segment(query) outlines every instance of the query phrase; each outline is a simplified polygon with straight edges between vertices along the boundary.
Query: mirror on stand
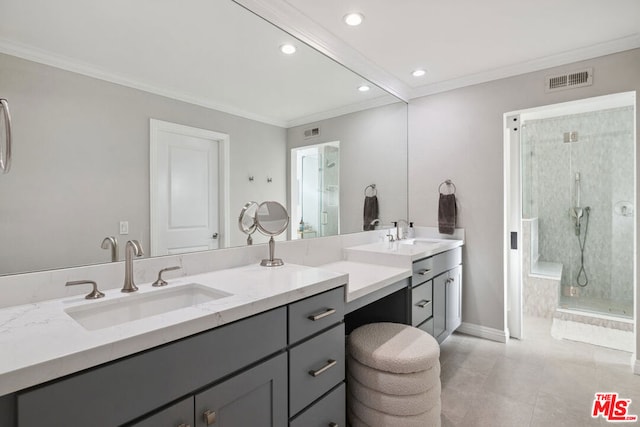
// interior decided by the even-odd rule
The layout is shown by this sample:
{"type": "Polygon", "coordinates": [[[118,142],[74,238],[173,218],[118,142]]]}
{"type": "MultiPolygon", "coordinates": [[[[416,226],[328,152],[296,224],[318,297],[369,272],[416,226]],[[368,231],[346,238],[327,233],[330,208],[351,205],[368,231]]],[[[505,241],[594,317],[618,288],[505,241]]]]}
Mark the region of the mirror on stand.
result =
{"type": "Polygon", "coordinates": [[[275,247],[275,242],[274,237],[282,233],[286,230],[289,223],[289,216],[286,208],[278,202],[272,201],[267,201],[260,204],[255,217],[256,221],[257,229],[263,234],[270,237],[268,244],[269,248],[269,259],[263,259],[260,265],[269,267],[280,266],[284,264],[282,260],[274,257],[275,247]]]}

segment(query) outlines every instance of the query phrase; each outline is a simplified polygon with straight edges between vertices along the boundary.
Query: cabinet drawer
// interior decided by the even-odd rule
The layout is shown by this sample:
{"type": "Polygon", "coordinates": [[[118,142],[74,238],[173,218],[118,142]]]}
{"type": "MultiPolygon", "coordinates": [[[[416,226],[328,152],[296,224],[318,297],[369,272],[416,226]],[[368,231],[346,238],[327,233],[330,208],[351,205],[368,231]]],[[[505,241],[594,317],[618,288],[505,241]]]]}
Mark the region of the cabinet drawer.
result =
{"type": "Polygon", "coordinates": [[[438,254],[433,257],[434,260],[433,265],[434,276],[442,273],[455,267],[456,266],[461,264],[462,260],[462,248],[458,247],[448,251],[438,254]]]}
{"type": "Polygon", "coordinates": [[[145,418],[141,421],[133,424],[129,427],[177,427],[182,426],[186,427],[195,425],[194,414],[194,398],[191,396],[151,416],[145,418]]]}
{"type": "Polygon", "coordinates": [[[433,298],[432,289],[433,285],[432,280],[428,282],[420,285],[412,289],[412,325],[417,326],[432,316],[433,310],[433,298]]]}
{"type": "Polygon", "coordinates": [[[345,331],[344,324],[342,323],[322,334],[289,350],[289,378],[290,404],[289,408],[290,416],[294,415],[344,380],[345,374],[345,331]]]}
{"type": "Polygon", "coordinates": [[[288,329],[289,333],[289,343],[291,344],[296,342],[341,321],[344,317],[345,306],[344,299],[344,288],[340,287],[324,293],[290,304],[289,309],[288,329]]]}
{"type": "Polygon", "coordinates": [[[335,425],[342,427],[346,425],[346,398],[345,393],[346,385],[343,383],[290,422],[289,427],[325,427],[335,425]]]}
{"type": "Polygon", "coordinates": [[[433,257],[430,257],[414,262],[413,265],[412,286],[416,286],[430,279],[434,276],[433,265],[433,257]]]}
{"type": "Polygon", "coordinates": [[[434,336],[434,321],[433,317],[428,320],[422,324],[418,326],[418,328],[428,333],[432,336],[434,336]]]}

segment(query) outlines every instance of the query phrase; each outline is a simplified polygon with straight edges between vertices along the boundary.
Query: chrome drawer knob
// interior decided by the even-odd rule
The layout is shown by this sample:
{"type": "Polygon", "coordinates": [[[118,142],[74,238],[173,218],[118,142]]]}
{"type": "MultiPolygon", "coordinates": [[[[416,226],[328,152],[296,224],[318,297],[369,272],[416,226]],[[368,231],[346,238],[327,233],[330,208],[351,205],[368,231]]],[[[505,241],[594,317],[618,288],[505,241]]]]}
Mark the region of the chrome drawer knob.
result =
{"type": "Polygon", "coordinates": [[[208,410],[203,413],[203,418],[206,425],[213,425],[216,421],[217,416],[215,411],[208,410]]]}

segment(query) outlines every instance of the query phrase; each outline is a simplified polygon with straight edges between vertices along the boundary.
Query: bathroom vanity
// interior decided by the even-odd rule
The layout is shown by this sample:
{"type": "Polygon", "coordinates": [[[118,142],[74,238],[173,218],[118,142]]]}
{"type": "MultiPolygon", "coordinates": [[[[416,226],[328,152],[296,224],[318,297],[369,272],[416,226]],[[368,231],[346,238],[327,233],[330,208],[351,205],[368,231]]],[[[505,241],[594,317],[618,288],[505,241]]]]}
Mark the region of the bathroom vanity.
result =
{"type": "Polygon", "coordinates": [[[460,323],[461,240],[430,242],[412,241],[388,244],[372,243],[341,249],[343,260],[313,267],[291,264],[269,269],[257,264],[171,279],[168,286],[160,291],[143,282],[137,293],[124,295],[117,289],[105,289],[106,298],[97,302],[74,296],[0,309],[0,368],[0,425],[16,426],[51,425],[89,425],[182,426],[231,425],[282,426],[345,425],[345,334],[361,324],[376,321],[394,321],[418,326],[443,341],[460,323]],[[126,314],[124,321],[109,311],[109,304],[124,305],[136,298],[144,304],[171,288],[176,295],[204,293],[210,299],[184,303],[183,307],[145,316],[126,314]],[[114,325],[95,320],[105,313],[114,325]]]}
{"type": "Polygon", "coordinates": [[[17,416],[20,427],[41,425],[44,413],[50,425],[71,425],[113,426],[133,421],[134,426],[225,425],[286,425],[288,419],[307,418],[316,411],[314,405],[329,406],[331,410],[321,412],[328,426],[331,422],[345,426],[344,407],[326,404],[324,400],[344,402],[344,289],[338,288],[263,313],[82,372],[17,394],[17,416]]]}
{"type": "MultiPolygon", "coordinates": [[[[406,300],[409,305],[405,315],[390,315],[389,321],[406,323],[424,330],[436,338],[439,343],[443,341],[461,325],[462,295],[462,248],[463,240],[453,239],[449,240],[426,238],[416,238],[393,242],[377,243],[358,246],[346,249],[347,259],[359,262],[367,260],[371,263],[392,265],[397,267],[410,269],[410,277],[403,282],[395,282],[397,289],[406,292],[406,296],[400,298],[395,304],[402,304],[406,300]]],[[[333,268],[339,271],[350,273],[350,281],[355,272],[346,267],[340,269],[333,268]]],[[[380,309],[389,314],[389,305],[395,303],[389,300],[380,309]]],[[[388,292],[393,287],[385,287],[388,292]]],[[[379,321],[385,319],[378,317],[379,321]]]]}

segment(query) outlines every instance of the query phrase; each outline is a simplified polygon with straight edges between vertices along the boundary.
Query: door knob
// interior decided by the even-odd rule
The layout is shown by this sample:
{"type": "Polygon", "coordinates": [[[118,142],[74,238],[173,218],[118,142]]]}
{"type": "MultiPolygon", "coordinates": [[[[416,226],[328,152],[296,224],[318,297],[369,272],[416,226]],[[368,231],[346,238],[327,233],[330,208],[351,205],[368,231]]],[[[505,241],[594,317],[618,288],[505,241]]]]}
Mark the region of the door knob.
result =
{"type": "Polygon", "coordinates": [[[219,235],[220,234],[216,232],[216,234],[215,232],[212,236],[212,239],[218,239],[219,235]]]}

